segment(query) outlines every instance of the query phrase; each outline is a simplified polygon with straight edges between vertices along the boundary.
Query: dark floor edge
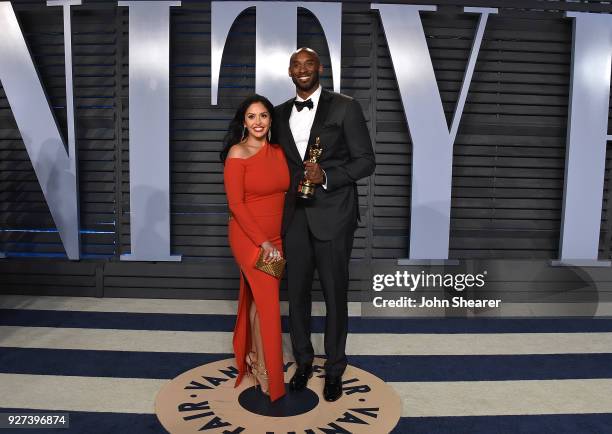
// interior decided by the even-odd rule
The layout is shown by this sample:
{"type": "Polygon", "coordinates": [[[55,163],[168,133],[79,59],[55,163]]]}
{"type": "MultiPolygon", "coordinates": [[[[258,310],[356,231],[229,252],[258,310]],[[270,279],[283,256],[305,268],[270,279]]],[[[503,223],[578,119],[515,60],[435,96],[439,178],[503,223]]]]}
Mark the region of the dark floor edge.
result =
{"type": "MultiPolygon", "coordinates": [[[[0,326],[47,327],[140,330],[198,331],[234,331],[236,315],[135,313],[66,311],[46,310],[0,309],[0,326]]],[[[612,318],[548,318],[544,319],[524,318],[517,319],[511,318],[374,318],[349,317],[349,329],[350,333],[472,333],[567,333],[612,332],[612,318]]],[[[312,320],[312,332],[323,333],[325,326],[325,317],[314,316],[312,320]]],[[[288,317],[282,316],[283,330],[288,331],[288,317]]]]}
{"type": "MultiPolygon", "coordinates": [[[[385,381],[401,382],[446,381],[484,381],[612,378],[612,354],[546,354],[542,355],[428,355],[411,356],[369,355],[349,355],[349,364],[374,374],[385,381]]],[[[233,354],[176,353],[76,350],[17,348],[0,348],[0,372],[11,374],[52,375],[127,378],[171,379],[186,371],[202,365],[224,359],[233,359],[233,354]]]]}

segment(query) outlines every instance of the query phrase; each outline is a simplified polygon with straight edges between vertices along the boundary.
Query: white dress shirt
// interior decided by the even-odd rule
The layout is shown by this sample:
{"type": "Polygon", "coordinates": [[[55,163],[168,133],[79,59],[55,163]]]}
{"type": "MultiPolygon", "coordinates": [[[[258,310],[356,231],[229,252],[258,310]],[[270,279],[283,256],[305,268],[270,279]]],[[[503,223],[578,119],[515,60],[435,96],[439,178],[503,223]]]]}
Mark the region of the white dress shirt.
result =
{"type": "MultiPolygon", "coordinates": [[[[313,109],[304,108],[300,111],[298,111],[295,105],[293,105],[289,121],[290,128],[299,153],[302,159],[304,159],[308,144],[310,133],[314,120],[316,112],[322,89],[320,85],[317,90],[306,99],[312,99],[313,105],[313,109]]],[[[299,96],[296,96],[296,101],[306,101],[299,96]]]]}
{"type": "MultiPolygon", "coordinates": [[[[298,151],[303,161],[304,159],[308,145],[311,129],[313,124],[321,93],[323,87],[319,86],[316,91],[308,97],[313,103],[313,108],[309,109],[306,107],[299,112],[294,104],[289,119],[289,125],[298,151]]],[[[296,97],[296,101],[306,101],[298,95],[296,97]]],[[[321,186],[327,189],[327,182],[321,186]]]]}

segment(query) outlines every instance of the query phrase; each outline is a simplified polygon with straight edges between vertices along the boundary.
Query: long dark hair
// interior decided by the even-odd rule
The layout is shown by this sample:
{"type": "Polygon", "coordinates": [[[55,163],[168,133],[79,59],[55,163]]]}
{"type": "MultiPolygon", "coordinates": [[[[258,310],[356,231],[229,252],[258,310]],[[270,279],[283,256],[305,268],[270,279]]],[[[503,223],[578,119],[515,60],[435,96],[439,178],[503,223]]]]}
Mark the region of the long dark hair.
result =
{"type": "Polygon", "coordinates": [[[271,122],[273,119],[274,106],[267,98],[258,94],[254,94],[248,97],[241,102],[232,120],[229,125],[228,130],[223,140],[223,148],[219,155],[222,162],[225,162],[230,149],[234,145],[240,142],[243,138],[244,119],[247,109],[254,103],[261,103],[265,106],[269,113],[271,122]]]}

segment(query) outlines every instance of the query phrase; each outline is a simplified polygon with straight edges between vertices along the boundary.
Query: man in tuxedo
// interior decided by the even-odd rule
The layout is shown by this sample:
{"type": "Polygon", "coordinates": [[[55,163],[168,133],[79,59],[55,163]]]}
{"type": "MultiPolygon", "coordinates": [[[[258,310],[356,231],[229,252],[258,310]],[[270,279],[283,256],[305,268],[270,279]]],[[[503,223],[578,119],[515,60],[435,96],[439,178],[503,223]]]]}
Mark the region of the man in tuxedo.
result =
{"type": "Polygon", "coordinates": [[[345,351],[348,323],[347,294],[349,278],[349,265],[354,235],[359,217],[357,181],[372,174],[375,167],[375,158],[366,122],[359,103],[350,97],[322,89],[318,80],[323,69],[316,51],[308,48],[300,48],[291,55],[288,73],[296,87],[296,96],[275,108],[273,127],[274,140],[283,147],[289,167],[291,180],[289,191],[286,196],[282,227],[287,269],[291,338],[297,369],[290,382],[290,388],[295,391],[305,388],[311,375],[314,352],[310,337],[311,311],[311,294],[314,270],[317,269],[326,304],[326,316],[324,346],[326,353],[324,399],[335,402],[342,394],[342,375],[348,362],[345,351]],[[304,177],[317,185],[314,199],[306,200],[297,197],[298,184],[304,177]],[[318,164],[308,162],[308,149],[319,137],[323,150],[318,164]]]}

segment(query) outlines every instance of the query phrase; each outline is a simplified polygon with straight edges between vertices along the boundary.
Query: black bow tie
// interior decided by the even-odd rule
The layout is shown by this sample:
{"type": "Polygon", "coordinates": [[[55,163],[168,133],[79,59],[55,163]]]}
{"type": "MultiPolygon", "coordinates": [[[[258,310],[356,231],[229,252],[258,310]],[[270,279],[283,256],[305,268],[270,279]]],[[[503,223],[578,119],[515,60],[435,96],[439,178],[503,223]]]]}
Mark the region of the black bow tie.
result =
{"type": "Polygon", "coordinates": [[[310,110],[312,110],[314,106],[312,100],[310,99],[305,100],[307,101],[299,101],[295,100],[294,103],[298,112],[300,112],[306,107],[310,110]]]}

